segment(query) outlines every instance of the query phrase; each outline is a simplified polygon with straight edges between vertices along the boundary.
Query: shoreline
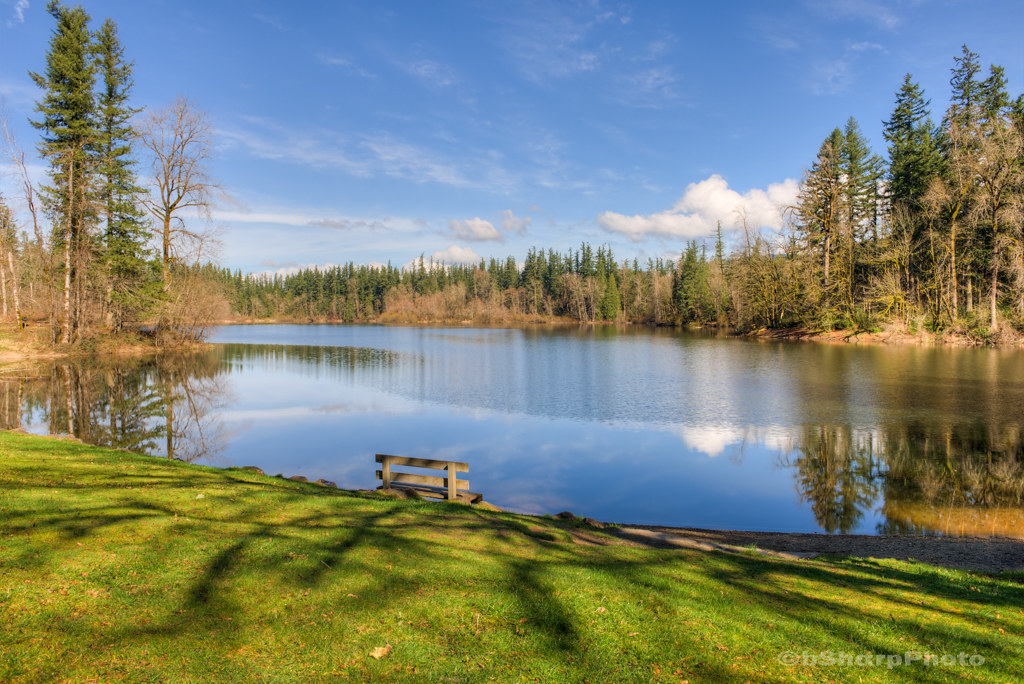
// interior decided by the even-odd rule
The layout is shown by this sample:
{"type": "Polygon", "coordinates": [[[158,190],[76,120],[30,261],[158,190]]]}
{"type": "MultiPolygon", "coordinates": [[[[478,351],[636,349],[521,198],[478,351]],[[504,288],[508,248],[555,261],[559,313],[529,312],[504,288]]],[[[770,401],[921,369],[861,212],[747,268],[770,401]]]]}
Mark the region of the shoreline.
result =
{"type": "MultiPolygon", "coordinates": [[[[984,348],[1002,350],[1024,348],[1024,338],[1013,332],[1004,332],[990,340],[984,341],[958,333],[909,333],[897,328],[879,331],[857,330],[842,330],[824,331],[801,327],[773,329],[764,328],[747,332],[721,331],[722,337],[763,342],[775,342],[888,346],[913,346],[935,348],[984,348]]],[[[162,346],[142,343],[136,338],[122,343],[110,336],[94,338],[100,340],[89,347],[53,345],[38,340],[40,328],[35,329],[31,339],[25,341],[20,333],[0,329],[0,364],[24,361],[43,361],[70,358],[105,358],[134,357],[165,353],[196,353],[209,350],[214,344],[206,341],[162,346]]],[[[715,331],[715,326],[699,326],[693,327],[599,321],[584,323],[563,319],[536,319],[495,322],[453,321],[377,321],[354,323],[326,320],[298,320],[272,319],[221,319],[211,326],[298,325],[302,326],[317,325],[473,329],[527,329],[610,326],[635,328],[715,331]]]]}
{"type": "Polygon", "coordinates": [[[937,348],[964,348],[1019,349],[1024,347],[1024,339],[1012,332],[1005,332],[988,341],[970,337],[961,333],[950,332],[936,333],[918,333],[914,334],[895,328],[880,331],[858,330],[837,330],[829,331],[815,330],[804,327],[792,327],[788,328],[769,329],[765,328],[738,335],[760,341],[771,341],[836,344],[887,345],[913,346],[937,348]]]}
{"type": "Polygon", "coordinates": [[[951,569],[991,572],[1024,572],[1024,540],[1010,537],[879,535],[743,531],[643,525],[624,525],[611,530],[620,538],[649,547],[735,552],[754,551],[767,555],[795,559],[811,559],[823,554],[860,558],[911,560],[951,569]]]}

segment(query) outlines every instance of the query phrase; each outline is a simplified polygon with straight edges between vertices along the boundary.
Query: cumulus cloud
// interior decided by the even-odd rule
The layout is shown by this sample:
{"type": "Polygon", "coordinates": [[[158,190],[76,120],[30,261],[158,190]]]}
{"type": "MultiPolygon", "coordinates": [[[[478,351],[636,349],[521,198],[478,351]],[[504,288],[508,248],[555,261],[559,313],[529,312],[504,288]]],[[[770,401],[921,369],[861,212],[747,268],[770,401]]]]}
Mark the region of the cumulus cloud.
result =
{"type": "Polygon", "coordinates": [[[264,271],[255,272],[251,275],[258,277],[271,277],[276,276],[285,277],[290,275],[294,275],[302,271],[313,270],[325,272],[341,265],[331,262],[327,262],[322,264],[314,263],[302,263],[295,261],[280,262],[268,259],[261,262],[259,265],[269,269],[264,271]]]}
{"type": "Polygon", "coordinates": [[[767,189],[752,189],[743,194],[731,189],[725,179],[716,174],[702,181],[690,184],[684,193],[671,209],[654,214],[629,216],[609,211],[603,213],[597,218],[598,225],[606,231],[621,234],[636,242],[652,237],[693,239],[713,235],[719,222],[725,228],[735,227],[742,216],[753,229],[765,227],[777,230],[782,229],[784,209],[795,203],[799,184],[793,179],[769,185],[767,189]]]}
{"type": "Polygon", "coordinates": [[[435,251],[430,257],[435,263],[456,264],[478,264],[482,257],[471,248],[467,247],[460,247],[456,245],[451,245],[447,249],[435,251]]]}
{"type": "Polygon", "coordinates": [[[473,218],[465,220],[459,220],[453,219],[449,221],[449,229],[452,236],[459,240],[474,241],[496,241],[500,242],[504,240],[504,236],[499,232],[491,222],[481,219],[478,216],[473,218]]]}
{"type": "Polygon", "coordinates": [[[502,219],[501,226],[503,231],[510,233],[515,233],[519,235],[525,235],[529,227],[532,223],[532,217],[527,216],[522,218],[516,216],[512,210],[504,210],[502,213],[502,219]]]}

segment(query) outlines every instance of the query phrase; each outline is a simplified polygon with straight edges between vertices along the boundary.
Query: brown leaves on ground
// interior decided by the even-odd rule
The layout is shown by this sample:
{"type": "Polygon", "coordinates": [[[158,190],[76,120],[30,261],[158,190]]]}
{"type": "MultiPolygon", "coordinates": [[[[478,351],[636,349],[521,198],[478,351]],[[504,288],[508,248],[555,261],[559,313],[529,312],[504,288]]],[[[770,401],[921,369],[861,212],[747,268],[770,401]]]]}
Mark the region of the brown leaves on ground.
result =
{"type": "Polygon", "coordinates": [[[394,649],[390,643],[388,643],[384,646],[375,648],[370,652],[370,656],[375,659],[380,659],[389,655],[393,652],[394,649]]]}

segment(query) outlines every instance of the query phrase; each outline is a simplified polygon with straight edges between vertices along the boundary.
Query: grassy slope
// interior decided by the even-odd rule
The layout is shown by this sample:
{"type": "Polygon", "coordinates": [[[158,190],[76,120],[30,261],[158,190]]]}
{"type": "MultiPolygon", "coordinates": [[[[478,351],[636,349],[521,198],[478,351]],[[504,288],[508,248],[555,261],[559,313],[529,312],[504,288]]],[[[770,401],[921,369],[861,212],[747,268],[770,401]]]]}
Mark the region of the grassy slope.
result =
{"type": "Polygon", "coordinates": [[[616,545],[579,545],[562,522],[476,510],[462,505],[390,500],[230,470],[197,467],[62,441],[0,432],[0,666],[0,680],[279,681],[397,678],[442,681],[861,681],[1024,680],[1024,586],[1020,575],[988,576],[949,571],[913,563],[848,560],[785,561],[756,555],[652,550],[616,545]],[[780,664],[780,652],[902,653],[909,650],[983,655],[982,667],[815,667],[780,664]],[[394,651],[378,660],[370,652],[388,643],[394,651]]]}

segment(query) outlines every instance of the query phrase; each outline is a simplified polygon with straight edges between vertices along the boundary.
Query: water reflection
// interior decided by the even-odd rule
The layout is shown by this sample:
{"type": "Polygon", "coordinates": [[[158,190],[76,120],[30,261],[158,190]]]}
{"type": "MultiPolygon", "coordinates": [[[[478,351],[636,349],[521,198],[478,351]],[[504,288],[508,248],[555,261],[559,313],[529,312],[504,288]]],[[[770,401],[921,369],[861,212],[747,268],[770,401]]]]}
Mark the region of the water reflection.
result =
{"type": "Polygon", "coordinates": [[[191,461],[215,455],[223,448],[225,437],[213,412],[232,400],[220,370],[220,362],[216,355],[197,355],[185,357],[171,356],[147,360],[129,359],[111,363],[54,363],[35,373],[24,370],[5,374],[0,381],[0,392],[4,397],[0,426],[7,429],[25,427],[33,431],[72,435],[89,443],[191,461]]]}
{"type": "Polygon", "coordinates": [[[1024,536],[1024,457],[1019,409],[1024,403],[1024,356],[982,350],[960,355],[946,350],[874,349],[750,343],[667,332],[434,330],[318,326],[228,329],[226,342],[205,354],[87,365],[55,363],[32,376],[0,371],[0,427],[23,426],[35,432],[70,433],[89,442],[190,461],[263,467],[266,471],[328,478],[350,488],[373,487],[373,452],[470,461],[472,487],[500,506],[537,514],[562,509],[620,522],[838,533],[989,534],[1024,536]],[[267,344],[268,339],[296,339],[304,345],[267,344]]]}
{"type": "Polygon", "coordinates": [[[809,502],[817,522],[824,531],[831,533],[848,533],[857,529],[864,515],[874,503],[881,487],[882,466],[870,433],[860,434],[848,425],[817,425],[803,427],[796,436],[794,448],[783,460],[784,465],[792,468],[801,501],[809,502]]]}

